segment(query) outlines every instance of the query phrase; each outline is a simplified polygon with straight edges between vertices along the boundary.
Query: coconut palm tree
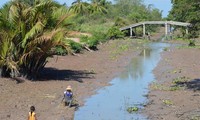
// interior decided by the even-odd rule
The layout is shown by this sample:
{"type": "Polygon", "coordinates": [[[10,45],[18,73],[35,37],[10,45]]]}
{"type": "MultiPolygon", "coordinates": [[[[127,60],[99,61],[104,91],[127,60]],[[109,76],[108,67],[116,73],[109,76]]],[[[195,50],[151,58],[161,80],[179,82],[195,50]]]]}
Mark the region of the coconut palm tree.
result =
{"type": "Polygon", "coordinates": [[[70,6],[70,11],[74,12],[74,13],[83,15],[84,14],[88,14],[89,10],[88,8],[89,4],[86,2],[82,2],[82,0],[75,0],[77,1],[73,2],[71,8],[70,6]]]}
{"type": "Polygon", "coordinates": [[[92,4],[91,2],[90,11],[92,13],[107,13],[106,4],[107,4],[106,0],[91,0],[92,4]]]}

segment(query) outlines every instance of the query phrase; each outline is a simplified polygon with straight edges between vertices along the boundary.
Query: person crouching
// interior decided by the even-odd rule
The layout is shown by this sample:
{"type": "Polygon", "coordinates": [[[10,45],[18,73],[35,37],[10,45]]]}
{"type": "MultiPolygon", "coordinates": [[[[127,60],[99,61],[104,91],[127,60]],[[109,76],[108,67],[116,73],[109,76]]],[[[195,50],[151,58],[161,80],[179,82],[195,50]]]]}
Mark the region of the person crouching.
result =
{"type": "Polygon", "coordinates": [[[71,107],[72,103],[72,101],[73,95],[71,86],[67,86],[66,90],[64,92],[65,106],[67,106],[71,107]]]}

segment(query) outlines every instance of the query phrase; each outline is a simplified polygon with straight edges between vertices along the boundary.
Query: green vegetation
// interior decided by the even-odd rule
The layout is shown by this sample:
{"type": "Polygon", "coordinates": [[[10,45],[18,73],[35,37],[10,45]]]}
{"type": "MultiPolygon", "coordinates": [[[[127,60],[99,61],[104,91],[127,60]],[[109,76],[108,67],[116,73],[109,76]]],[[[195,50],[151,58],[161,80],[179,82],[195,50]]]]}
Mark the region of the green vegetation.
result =
{"type": "Polygon", "coordinates": [[[162,101],[165,105],[169,106],[174,104],[173,103],[171,100],[167,99],[162,101]]]}
{"type": "Polygon", "coordinates": [[[166,47],[162,50],[167,51],[170,49],[166,47]]]}
{"type": "Polygon", "coordinates": [[[133,113],[138,111],[140,109],[137,107],[128,107],[127,110],[129,113],[133,113]]]}
{"type": "Polygon", "coordinates": [[[200,120],[200,115],[195,115],[197,116],[192,116],[190,120],[200,120]]]}
{"type": "Polygon", "coordinates": [[[124,52],[130,50],[128,49],[133,49],[137,50],[135,49],[139,50],[140,48],[140,51],[143,47],[142,45],[147,42],[149,41],[147,41],[138,39],[134,39],[134,41],[131,39],[122,40],[124,39],[118,39],[116,43],[117,44],[112,44],[111,48],[114,48],[114,51],[110,52],[110,57],[113,61],[114,60],[120,55],[124,53],[124,52]],[[136,46],[138,47],[135,47],[136,46]]]}
{"type": "Polygon", "coordinates": [[[174,86],[172,86],[168,89],[171,91],[175,91],[180,90],[183,88],[177,85],[174,86]]]}
{"type": "Polygon", "coordinates": [[[182,77],[178,77],[174,79],[173,79],[172,83],[175,84],[179,84],[187,82],[190,78],[184,76],[182,77]]]}
{"type": "Polygon", "coordinates": [[[185,84],[188,82],[190,78],[189,77],[181,76],[183,77],[178,77],[174,79],[173,80],[172,82],[174,85],[170,87],[170,91],[174,91],[184,89],[185,88],[185,84]]]}
{"type": "Polygon", "coordinates": [[[155,81],[152,85],[151,83],[151,89],[156,90],[168,90],[168,88],[161,84],[155,83],[155,81]]]}
{"type": "Polygon", "coordinates": [[[158,90],[171,91],[181,90],[183,88],[180,86],[176,85],[172,86],[168,86],[168,87],[161,84],[159,84],[155,83],[151,85],[151,88],[154,90],[158,90]]]}
{"type": "Polygon", "coordinates": [[[67,51],[70,45],[63,43],[64,34],[67,29],[63,26],[68,26],[68,20],[74,15],[67,11],[66,7],[61,6],[55,2],[48,0],[35,1],[30,3],[25,1],[23,3],[19,0],[14,0],[3,6],[0,10],[0,35],[1,33],[0,42],[0,67],[1,71],[0,76],[7,77],[11,77],[22,76],[29,79],[35,79],[38,75],[41,69],[43,69],[46,63],[47,63],[46,59],[51,56],[55,53],[54,48],[58,46],[63,46],[67,51]]]}
{"type": "Polygon", "coordinates": [[[162,84],[155,83],[151,84],[151,88],[155,90],[158,90],[171,91],[183,90],[185,87],[185,83],[189,81],[190,78],[183,76],[182,77],[178,77],[172,80],[172,85],[168,86],[165,86],[162,84]]]}
{"type": "Polygon", "coordinates": [[[200,17],[197,16],[200,16],[200,11],[199,0],[172,0],[172,5],[173,3],[172,10],[171,9],[170,13],[168,17],[168,20],[172,20],[176,21],[187,22],[192,23],[192,25],[189,29],[190,34],[187,37],[185,31],[184,29],[181,29],[183,36],[187,38],[194,38],[199,36],[200,34],[200,24],[199,20],[200,22],[200,17]]]}
{"type": "Polygon", "coordinates": [[[108,31],[107,36],[108,34],[108,38],[113,39],[119,38],[123,38],[124,37],[124,33],[120,31],[118,27],[115,26],[111,27],[108,31]]]}
{"type": "Polygon", "coordinates": [[[80,53],[83,48],[81,44],[73,41],[71,40],[69,40],[69,45],[70,43],[71,49],[72,49],[74,53],[80,53]]]}
{"type": "MultiPolygon", "coordinates": [[[[122,26],[141,21],[152,20],[161,20],[161,11],[149,5],[147,6],[143,4],[142,0],[116,0],[114,5],[106,0],[90,0],[90,2],[84,2],[80,0],[76,0],[70,7],[63,5],[61,5],[53,0],[12,0],[4,5],[0,10],[0,73],[0,77],[12,77],[12,78],[20,76],[29,79],[35,80],[39,76],[40,72],[48,61],[46,60],[53,55],[66,55],[70,53],[78,53],[85,48],[94,50],[98,50],[98,44],[105,42],[111,39],[123,38],[126,33],[123,33],[118,29],[122,26]],[[70,32],[82,33],[81,32],[90,34],[92,36],[83,36],[79,35],[80,42],[70,40],[70,32]]],[[[124,51],[128,49],[128,46],[121,46],[119,51],[124,51]]],[[[139,35],[143,32],[139,29],[137,30],[139,35]]],[[[147,26],[147,30],[152,31],[153,29],[147,26]]]]}

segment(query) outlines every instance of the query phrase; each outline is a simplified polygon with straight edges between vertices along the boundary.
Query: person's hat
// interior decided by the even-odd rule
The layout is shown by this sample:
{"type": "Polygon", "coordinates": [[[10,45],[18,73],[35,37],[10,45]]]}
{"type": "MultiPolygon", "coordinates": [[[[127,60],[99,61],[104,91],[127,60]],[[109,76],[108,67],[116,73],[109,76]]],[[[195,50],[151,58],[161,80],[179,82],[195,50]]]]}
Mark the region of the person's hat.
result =
{"type": "Polygon", "coordinates": [[[72,90],[71,86],[67,86],[66,90],[72,90]]]}
{"type": "Polygon", "coordinates": [[[35,111],[35,107],[33,106],[31,106],[30,109],[31,111],[35,111]]]}

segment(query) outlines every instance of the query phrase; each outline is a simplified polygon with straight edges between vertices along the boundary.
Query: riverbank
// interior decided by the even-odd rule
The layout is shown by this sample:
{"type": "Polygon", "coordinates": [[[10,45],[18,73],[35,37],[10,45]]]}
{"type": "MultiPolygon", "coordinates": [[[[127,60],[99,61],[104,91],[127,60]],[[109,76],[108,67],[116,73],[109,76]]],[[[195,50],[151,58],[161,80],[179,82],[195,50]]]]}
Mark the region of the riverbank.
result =
{"type": "MultiPolygon", "coordinates": [[[[131,59],[137,56],[141,52],[141,47],[135,47],[134,44],[142,44],[142,41],[124,40],[116,40],[100,45],[98,51],[90,52],[85,52],[76,56],[55,56],[49,59],[49,61],[45,68],[41,77],[40,81],[33,82],[25,80],[24,82],[20,83],[6,78],[0,79],[0,119],[5,120],[22,119],[26,119],[30,106],[35,104],[38,119],[59,120],[61,119],[66,120],[73,120],[75,108],[64,107],[62,103],[63,92],[67,85],[71,85],[78,101],[80,105],[84,105],[84,100],[94,94],[99,89],[105,86],[109,85],[109,81],[125,69],[126,66],[130,63],[131,59]]],[[[155,73],[156,81],[150,85],[150,91],[148,95],[149,103],[145,108],[143,112],[152,120],[168,119],[172,120],[193,119],[198,119],[200,112],[200,82],[199,77],[200,65],[199,61],[200,57],[199,53],[200,49],[198,48],[168,48],[161,54],[162,58],[158,65],[153,72],[155,73]]]]}
{"type": "Polygon", "coordinates": [[[40,81],[33,82],[25,80],[24,82],[16,84],[16,81],[4,78],[0,80],[0,119],[5,120],[20,119],[27,119],[28,112],[31,105],[35,105],[38,119],[59,120],[61,119],[66,120],[72,120],[74,113],[75,109],[73,106],[72,108],[64,107],[62,103],[63,93],[67,85],[71,85],[74,93],[80,105],[84,105],[84,100],[93,94],[99,89],[104,86],[109,85],[109,81],[113,78],[119,73],[124,70],[127,65],[129,64],[131,59],[139,54],[140,50],[140,47],[134,47],[140,45],[144,41],[140,40],[114,40],[104,44],[100,45],[98,51],[90,52],[85,52],[76,56],[55,56],[52,58],[50,58],[42,74],[40,81]]]}
{"type": "Polygon", "coordinates": [[[200,118],[200,76],[199,71],[200,73],[200,65],[199,61],[200,57],[200,48],[191,48],[185,47],[183,48],[171,48],[165,51],[161,54],[162,58],[158,65],[153,72],[154,72],[156,79],[155,83],[151,83],[149,95],[148,93],[149,102],[144,111],[142,112],[147,115],[149,119],[154,120],[162,120],[160,119],[167,120],[199,120],[200,118]]]}

